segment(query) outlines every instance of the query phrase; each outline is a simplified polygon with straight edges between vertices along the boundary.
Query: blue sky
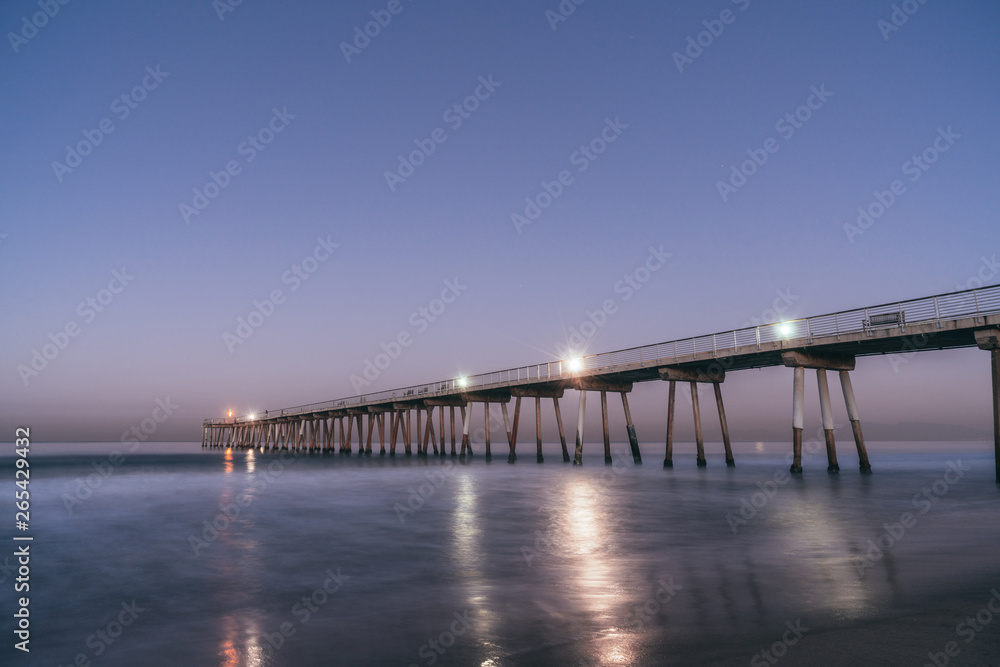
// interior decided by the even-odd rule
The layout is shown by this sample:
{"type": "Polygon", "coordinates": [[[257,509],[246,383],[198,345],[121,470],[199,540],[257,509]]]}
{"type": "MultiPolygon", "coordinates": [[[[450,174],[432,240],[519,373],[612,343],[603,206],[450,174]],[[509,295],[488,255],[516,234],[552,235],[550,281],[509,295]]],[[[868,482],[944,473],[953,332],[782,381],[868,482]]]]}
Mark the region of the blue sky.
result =
{"type": "MultiPolygon", "coordinates": [[[[575,326],[609,298],[619,306],[588,344],[591,353],[728,329],[771,315],[776,300],[789,318],[944,292],[997,280],[996,167],[1000,8],[988,1],[901,3],[881,2],[750,2],[616,3],[588,0],[555,22],[560,2],[243,3],[220,14],[220,2],[42,4],[18,0],[0,8],[3,156],[0,162],[0,280],[5,316],[0,324],[2,428],[30,422],[43,439],[116,439],[168,397],[180,406],[155,437],[193,439],[202,418],[354,395],[351,377],[401,333],[413,340],[367,388],[377,390],[552,359],[575,326]],[[72,322],[80,329],[36,377],[17,370],[72,322]],[[619,284],[656,250],[671,255],[629,299],[619,284]],[[277,289],[283,298],[247,339],[233,345],[230,335],[277,289]],[[861,235],[844,229],[899,181],[891,204],[861,235]],[[514,224],[531,200],[546,202],[546,186],[559,195],[527,226],[514,224]],[[462,286],[434,322],[420,315],[448,286],[462,286]],[[357,30],[381,18],[385,24],[351,49],[357,30]],[[935,161],[916,171],[907,162],[929,150],[935,161]],[[87,298],[108,302],[89,316],[87,298]],[[412,172],[399,164],[419,149],[412,172]],[[752,175],[731,181],[734,166],[752,175]]],[[[985,352],[925,353],[895,367],[885,359],[861,360],[855,384],[865,420],[922,421],[989,427],[988,368],[985,352]]],[[[732,433],[787,430],[791,373],[777,368],[726,382],[732,433]]],[[[664,386],[638,387],[640,438],[659,439],[664,386]]]]}

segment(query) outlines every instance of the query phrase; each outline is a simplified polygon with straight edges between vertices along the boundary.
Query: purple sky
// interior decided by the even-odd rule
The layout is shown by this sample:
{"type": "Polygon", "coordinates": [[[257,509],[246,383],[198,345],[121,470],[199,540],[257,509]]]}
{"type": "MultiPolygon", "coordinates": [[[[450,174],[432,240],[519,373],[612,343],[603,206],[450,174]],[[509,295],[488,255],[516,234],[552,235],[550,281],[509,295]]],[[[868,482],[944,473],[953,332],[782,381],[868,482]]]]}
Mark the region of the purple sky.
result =
{"type": "MultiPolygon", "coordinates": [[[[402,335],[410,344],[362,390],[374,391],[558,358],[573,330],[610,298],[615,310],[585,346],[597,352],[729,329],[756,321],[812,315],[998,282],[997,173],[1000,8],[994,2],[763,2],[759,0],[672,3],[460,2],[244,3],[220,14],[224,2],[51,4],[16,0],[0,7],[3,159],[0,163],[0,277],[4,316],[0,324],[0,439],[11,439],[15,425],[30,424],[37,440],[113,440],[152,414],[159,400],[176,404],[153,438],[196,440],[202,419],[356,395],[365,364],[402,335]],[[32,356],[50,342],[65,346],[35,374],[32,356]],[[638,290],[627,283],[648,260],[658,267],[638,290]],[[451,301],[438,315],[420,314],[444,294],[451,301]],[[877,212],[882,214],[858,227],[859,207],[877,212]]],[[[854,383],[866,423],[935,422],[990,433],[987,353],[968,350],[860,360],[854,383]]],[[[724,387],[734,440],[786,435],[790,423],[791,371],[772,369],[731,374],[724,387]]],[[[666,385],[638,385],[633,400],[640,440],[660,440],[666,385]]],[[[808,421],[818,423],[814,379],[808,379],[808,421]]]]}

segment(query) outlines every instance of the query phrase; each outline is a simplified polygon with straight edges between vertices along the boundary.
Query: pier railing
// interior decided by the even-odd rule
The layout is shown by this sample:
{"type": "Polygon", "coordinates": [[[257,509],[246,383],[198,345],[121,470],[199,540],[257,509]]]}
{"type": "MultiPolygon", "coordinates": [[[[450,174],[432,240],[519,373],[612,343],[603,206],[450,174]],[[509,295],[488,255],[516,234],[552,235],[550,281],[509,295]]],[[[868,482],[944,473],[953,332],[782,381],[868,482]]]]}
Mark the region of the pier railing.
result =
{"type": "MultiPolygon", "coordinates": [[[[720,353],[778,341],[832,336],[899,327],[904,331],[906,327],[930,322],[988,315],[1000,312],[1000,285],[962,291],[750,327],[568,359],[558,360],[349,397],[266,412],[268,417],[291,415],[432,397],[464,391],[493,389],[548,380],[567,379],[579,374],[588,374],[615,367],[675,364],[679,358],[709,352],[716,356],[720,353]]],[[[249,414],[235,418],[206,420],[206,424],[240,423],[254,419],[249,414]]]]}

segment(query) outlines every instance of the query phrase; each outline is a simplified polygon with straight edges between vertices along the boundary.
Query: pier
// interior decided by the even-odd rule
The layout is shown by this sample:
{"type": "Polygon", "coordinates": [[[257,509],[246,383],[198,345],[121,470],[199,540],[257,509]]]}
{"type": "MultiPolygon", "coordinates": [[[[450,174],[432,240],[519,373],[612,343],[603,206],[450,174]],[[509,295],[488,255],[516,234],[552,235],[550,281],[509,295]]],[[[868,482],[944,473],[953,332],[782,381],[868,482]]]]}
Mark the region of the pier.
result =
{"type": "Polygon", "coordinates": [[[1000,285],[874,306],[496,371],[251,415],[204,420],[201,446],[353,453],[372,455],[373,438],[377,431],[379,455],[395,456],[400,444],[405,455],[449,456],[467,456],[474,455],[468,433],[479,403],[487,424],[484,457],[493,458],[489,424],[490,404],[500,404],[506,434],[508,463],[516,463],[522,399],[535,399],[536,462],[542,463],[541,400],[552,400],[564,461],[583,464],[584,420],[588,393],[600,394],[604,462],[611,463],[608,393],[619,395],[633,461],[643,462],[627,398],[636,382],[667,382],[667,411],[664,468],[674,467],[674,426],[677,383],[688,383],[691,392],[696,444],[695,466],[707,466],[697,384],[712,383],[727,466],[735,465],[721,390],[728,372],[778,365],[792,370],[792,473],[802,472],[802,434],[806,421],[804,403],[807,370],[815,371],[827,456],[827,472],[839,472],[828,371],[837,374],[848,413],[861,473],[871,471],[851,379],[857,357],[934,350],[975,347],[990,353],[996,477],[1000,484],[1000,285]],[[569,452],[559,401],[568,389],[577,391],[579,401],[573,454],[569,452]],[[512,420],[507,406],[514,400],[512,420]]]}

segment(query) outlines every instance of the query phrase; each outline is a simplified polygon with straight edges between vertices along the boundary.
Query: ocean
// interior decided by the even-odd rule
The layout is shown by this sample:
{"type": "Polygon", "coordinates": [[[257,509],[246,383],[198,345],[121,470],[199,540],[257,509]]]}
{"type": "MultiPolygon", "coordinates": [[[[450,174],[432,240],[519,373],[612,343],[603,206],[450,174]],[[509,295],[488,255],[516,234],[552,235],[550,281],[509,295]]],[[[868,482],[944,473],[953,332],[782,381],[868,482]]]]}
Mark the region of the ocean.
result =
{"type": "Polygon", "coordinates": [[[696,468],[693,443],[676,443],[673,470],[662,468],[663,443],[641,443],[645,463],[633,465],[627,443],[613,444],[614,464],[605,466],[600,444],[586,444],[582,467],[563,463],[557,445],[546,444],[546,463],[536,464],[532,444],[513,466],[505,458],[394,457],[202,449],[199,443],[156,443],[132,450],[120,444],[32,444],[30,456],[30,529],[14,530],[14,459],[7,450],[1,460],[7,548],[0,554],[4,644],[0,651],[2,665],[200,665],[221,667],[299,665],[572,665],[1000,665],[1000,487],[995,483],[992,442],[867,443],[874,474],[860,475],[850,442],[839,442],[840,474],[827,474],[825,453],[805,452],[802,476],[787,475],[789,443],[734,443],[736,468],[726,468],[718,446],[708,445],[708,468],[696,468]],[[17,599],[30,595],[30,653],[15,650],[17,599]],[[30,544],[30,591],[14,593],[18,567],[15,549],[30,544]]]}

